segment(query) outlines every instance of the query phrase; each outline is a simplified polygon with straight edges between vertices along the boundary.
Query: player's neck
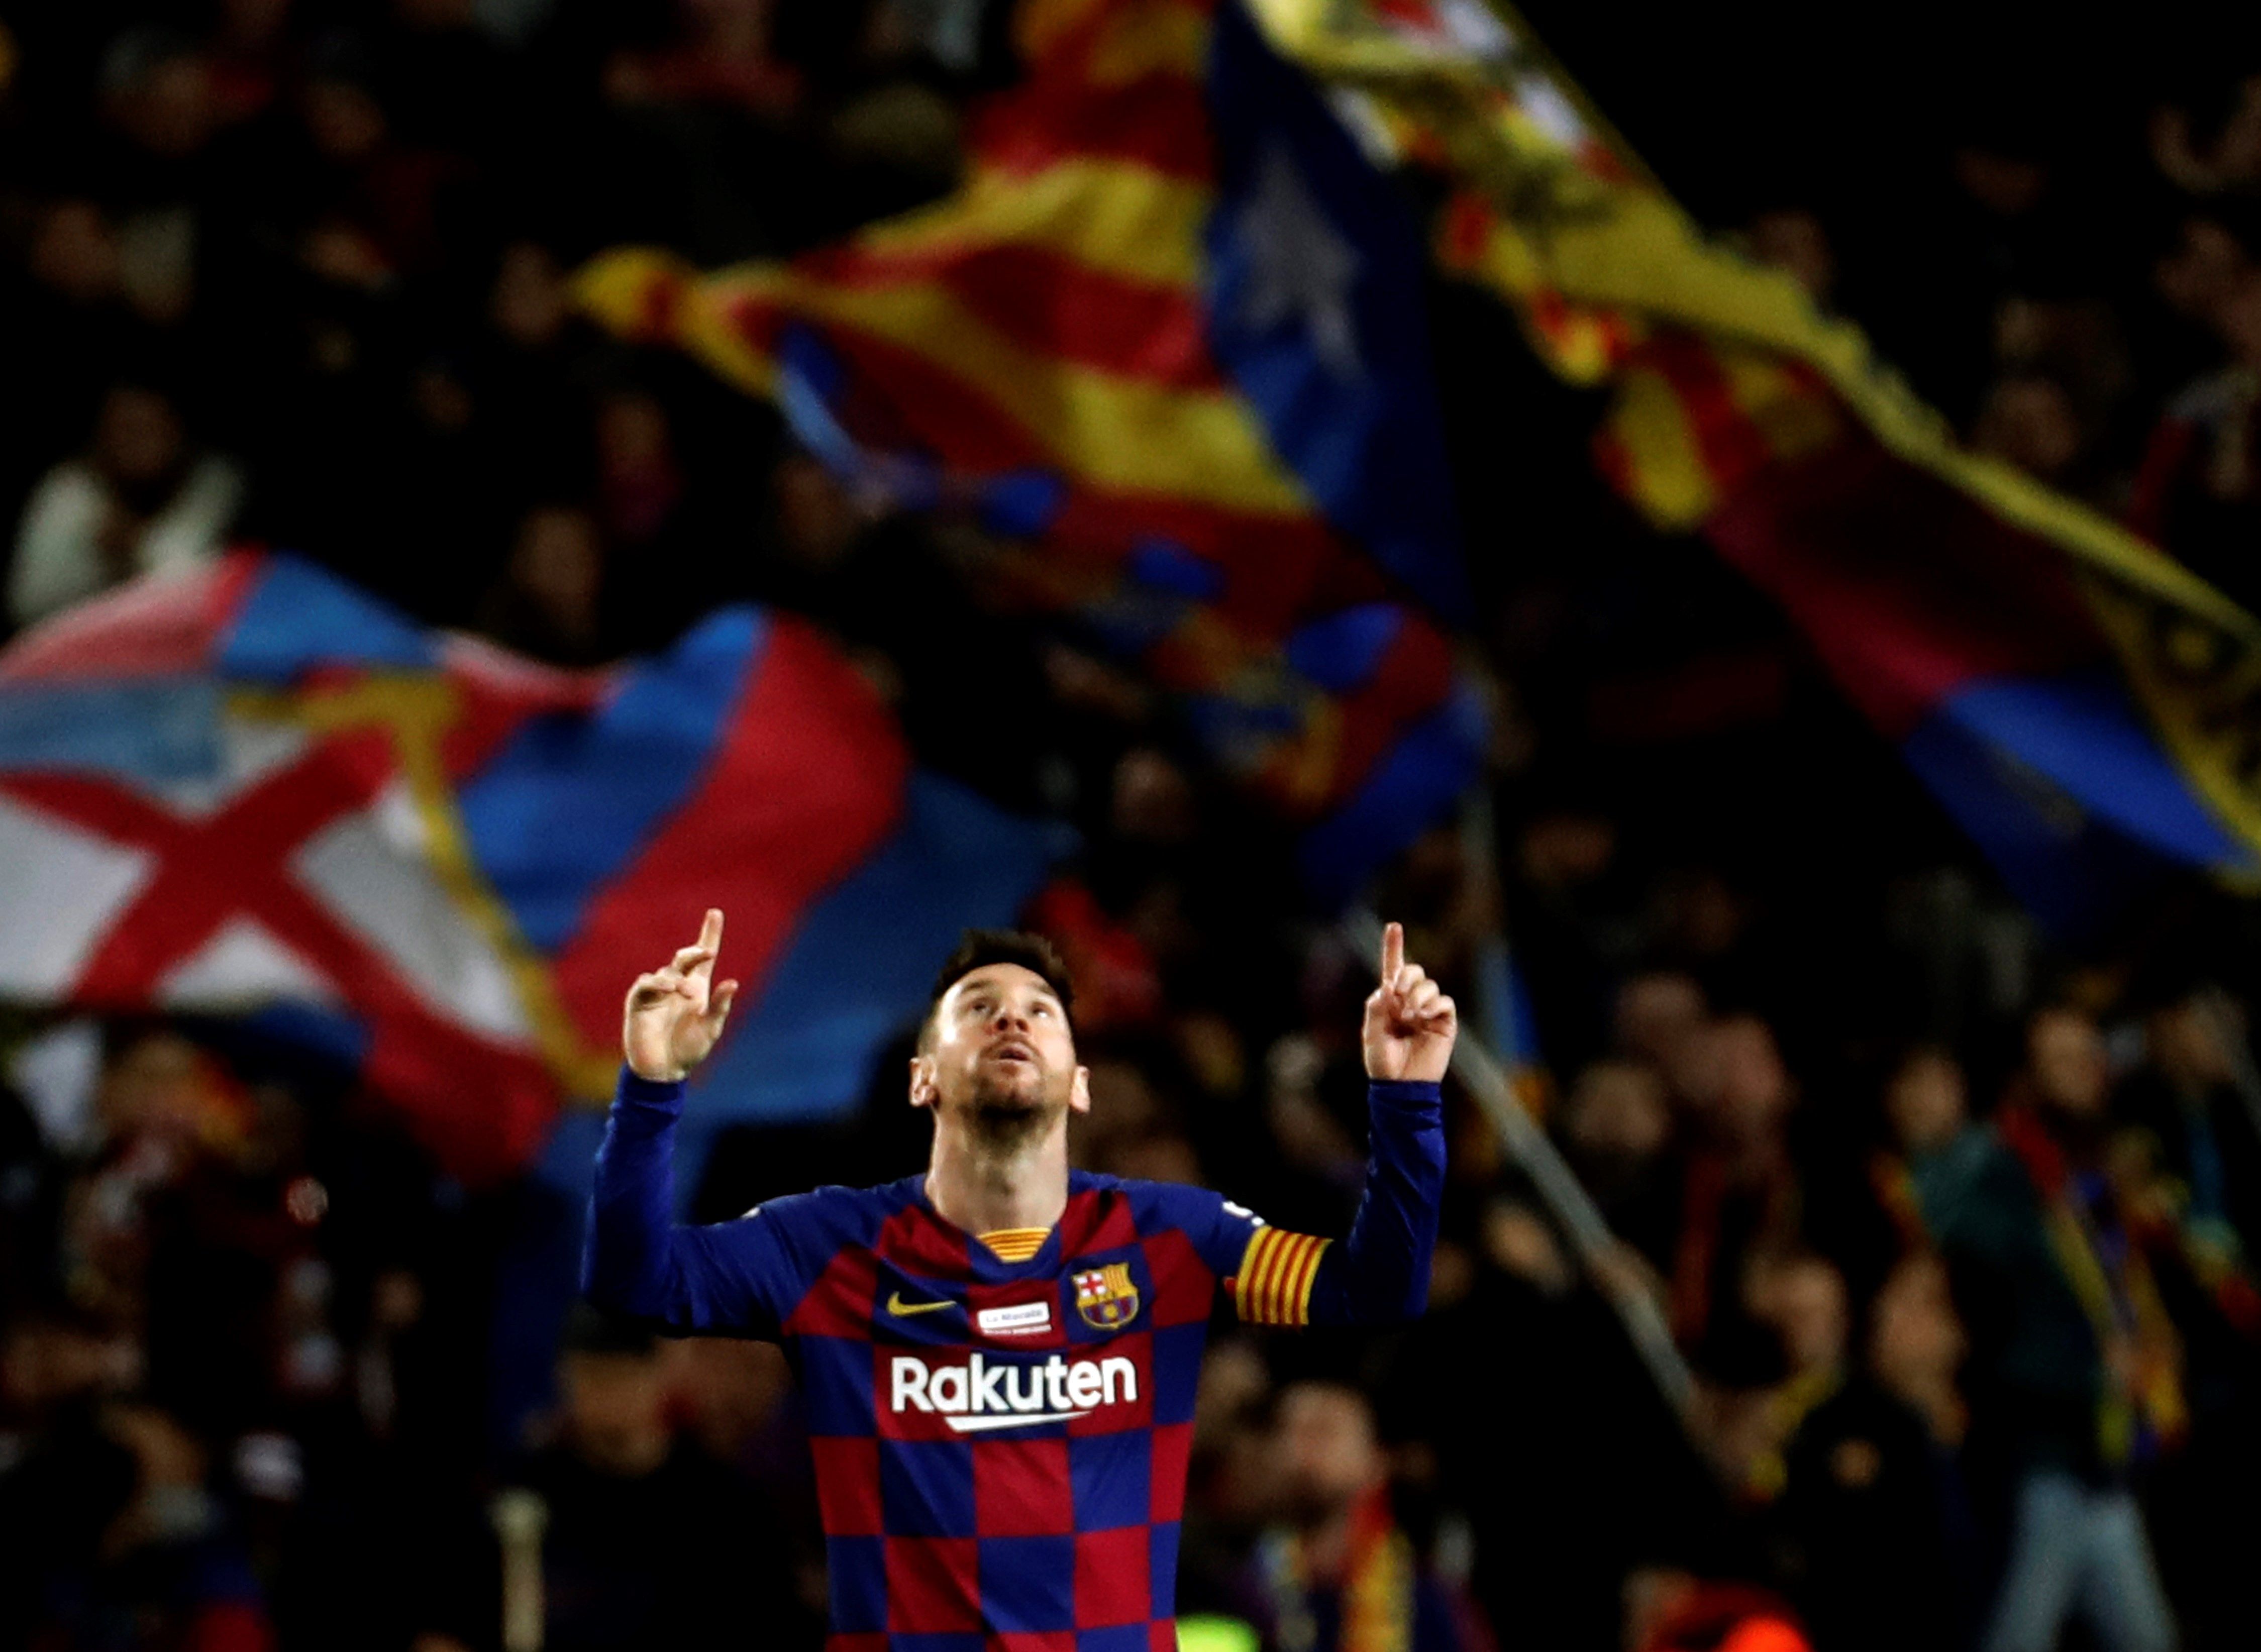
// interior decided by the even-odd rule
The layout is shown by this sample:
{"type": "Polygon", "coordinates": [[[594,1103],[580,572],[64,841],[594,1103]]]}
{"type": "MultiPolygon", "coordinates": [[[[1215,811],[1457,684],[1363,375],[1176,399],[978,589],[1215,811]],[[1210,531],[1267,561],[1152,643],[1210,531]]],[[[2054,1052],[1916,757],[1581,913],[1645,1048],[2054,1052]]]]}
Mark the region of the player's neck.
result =
{"type": "Polygon", "coordinates": [[[1065,1209],[1068,1188],[1065,1116],[1038,1138],[1007,1146],[986,1141],[968,1131],[937,1127],[925,1187],[928,1202],[939,1215],[963,1232],[975,1235],[1010,1229],[1049,1229],[1058,1223],[1065,1209]]]}

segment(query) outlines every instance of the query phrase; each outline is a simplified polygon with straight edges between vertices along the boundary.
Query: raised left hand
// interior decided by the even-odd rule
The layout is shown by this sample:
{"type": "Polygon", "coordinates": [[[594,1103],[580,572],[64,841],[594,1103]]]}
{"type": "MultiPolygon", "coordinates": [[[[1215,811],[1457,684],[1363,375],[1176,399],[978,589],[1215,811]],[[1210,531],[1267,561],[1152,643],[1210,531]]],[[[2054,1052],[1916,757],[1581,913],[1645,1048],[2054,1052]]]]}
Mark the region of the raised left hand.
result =
{"type": "Polygon", "coordinates": [[[1382,950],[1380,985],[1366,1002],[1361,1038],[1367,1073],[1371,1079],[1390,1081],[1442,1081],[1457,1034],[1457,1010],[1453,1000],[1418,966],[1405,962],[1403,925],[1392,922],[1385,927],[1382,950]]]}

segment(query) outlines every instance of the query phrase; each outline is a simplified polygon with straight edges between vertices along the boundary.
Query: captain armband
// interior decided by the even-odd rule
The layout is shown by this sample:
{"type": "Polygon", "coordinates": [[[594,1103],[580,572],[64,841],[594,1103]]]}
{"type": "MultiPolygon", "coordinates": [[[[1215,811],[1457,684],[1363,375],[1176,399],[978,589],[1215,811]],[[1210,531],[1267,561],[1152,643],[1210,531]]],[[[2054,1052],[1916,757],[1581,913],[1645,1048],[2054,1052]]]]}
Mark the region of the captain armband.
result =
{"type": "Polygon", "coordinates": [[[1310,1302],[1321,1258],[1331,1240],[1263,1226],[1251,1237],[1235,1276],[1229,1282],[1242,1322],[1260,1325],[1303,1326],[1310,1323],[1310,1302]]]}

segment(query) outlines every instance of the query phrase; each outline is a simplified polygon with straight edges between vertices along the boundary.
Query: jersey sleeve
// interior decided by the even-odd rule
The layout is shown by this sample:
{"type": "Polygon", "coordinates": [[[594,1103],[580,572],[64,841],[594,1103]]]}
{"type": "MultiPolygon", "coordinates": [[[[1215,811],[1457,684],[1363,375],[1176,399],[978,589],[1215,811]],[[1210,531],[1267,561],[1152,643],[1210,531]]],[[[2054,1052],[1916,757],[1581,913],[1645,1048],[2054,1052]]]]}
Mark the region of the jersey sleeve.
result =
{"type": "Polygon", "coordinates": [[[1416,1318],[1425,1308],[1443,1189],[1445,1163],[1440,1087],[1433,1083],[1376,1081],[1369,1085],[1369,1157],[1365,1185],[1349,1233],[1340,1241],[1273,1228],[1229,1203],[1222,1210],[1247,1218],[1238,1227],[1219,1223],[1212,1239],[1219,1257],[1235,1242],[1239,1254],[1220,1270],[1244,1323],[1279,1326],[1386,1325],[1416,1318]]]}
{"type": "Polygon", "coordinates": [[[734,1222],[694,1227],[674,1223],[673,1142],[683,1104],[683,1085],[645,1081],[623,1070],[599,1153],[581,1269],[583,1291],[597,1307],[648,1322],[675,1334],[710,1332],[774,1340],[798,1298],[808,1271],[798,1241],[798,1210],[812,1195],[777,1200],[734,1222]]]}
{"type": "Polygon", "coordinates": [[[1141,1183],[1143,1191],[1158,1201],[1163,1219],[1185,1234],[1205,1266],[1229,1291],[1251,1243],[1257,1235],[1274,1232],[1258,1214],[1210,1189],[1178,1183],[1141,1183]]]}
{"type": "Polygon", "coordinates": [[[1304,1324],[1316,1262],[1331,1241],[1272,1227],[1252,1210],[1209,1189],[1180,1184],[1145,1184],[1144,1192],[1157,1201],[1164,1219],[1181,1232],[1234,1304],[1244,1323],[1282,1325],[1304,1324]]]}
{"type": "Polygon", "coordinates": [[[1369,1085],[1369,1150],[1364,1189],[1348,1235],[1316,1261],[1306,1308],[1307,1322],[1315,1325],[1389,1325],[1415,1318],[1425,1310],[1444,1191],[1446,1162],[1441,1086],[1433,1082],[1372,1081],[1369,1085]]]}

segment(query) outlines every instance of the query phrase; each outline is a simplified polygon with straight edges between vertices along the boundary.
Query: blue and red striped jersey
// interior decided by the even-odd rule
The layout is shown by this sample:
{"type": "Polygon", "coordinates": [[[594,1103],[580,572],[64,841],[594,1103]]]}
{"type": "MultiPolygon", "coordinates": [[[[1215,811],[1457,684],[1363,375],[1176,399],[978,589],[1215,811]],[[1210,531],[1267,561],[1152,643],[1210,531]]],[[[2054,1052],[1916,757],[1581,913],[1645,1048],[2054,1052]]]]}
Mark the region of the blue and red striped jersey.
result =
{"type": "Polygon", "coordinates": [[[737,1221],[696,1228],[671,1225],[671,1139],[682,1089],[623,1075],[600,1153],[583,1281],[592,1301],[676,1332],[781,1340],[804,1390],[827,1544],[834,1652],[1172,1652],[1178,1535],[1206,1330],[1220,1289],[1253,1324],[1388,1323],[1417,1314],[1424,1303],[1445,1162],[1437,1085],[1374,1084],[1367,1194],[1346,1240],[1284,1232],[1208,1189],[1073,1173],[1063,1216],[1027,1260],[1009,1262],[931,1210],[920,1175],[871,1189],[826,1188],[769,1202],[737,1221]]]}

